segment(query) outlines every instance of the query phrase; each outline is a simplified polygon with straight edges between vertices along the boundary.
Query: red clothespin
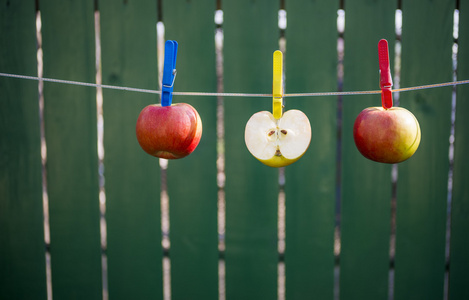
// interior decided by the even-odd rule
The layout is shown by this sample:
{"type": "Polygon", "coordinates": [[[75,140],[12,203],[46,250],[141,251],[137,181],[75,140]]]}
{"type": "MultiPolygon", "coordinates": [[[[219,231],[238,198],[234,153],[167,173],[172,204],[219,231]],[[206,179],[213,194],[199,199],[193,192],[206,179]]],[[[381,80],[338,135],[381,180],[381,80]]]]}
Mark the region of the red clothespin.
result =
{"type": "Polygon", "coordinates": [[[388,43],[386,39],[381,39],[378,44],[379,63],[380,73],[380,87],[382,92],[381,94],[382,104],[383,108],[387,109],[392,108],[393,104],[392,93],[392,78],[390,70],[389,56],[388,43]]]}

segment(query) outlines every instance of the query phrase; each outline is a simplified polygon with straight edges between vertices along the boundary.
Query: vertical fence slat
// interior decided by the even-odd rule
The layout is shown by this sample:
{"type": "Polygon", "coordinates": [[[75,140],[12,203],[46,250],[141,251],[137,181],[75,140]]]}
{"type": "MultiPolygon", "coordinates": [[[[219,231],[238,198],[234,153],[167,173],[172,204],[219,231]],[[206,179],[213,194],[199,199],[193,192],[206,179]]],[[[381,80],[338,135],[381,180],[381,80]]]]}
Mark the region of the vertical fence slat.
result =
{"type": "MultiPolygon", "coordinates": [[[[262,110],[272,111],[272,98],[225,98],[226,195],[226,287],[227,299],[277,299],[277,226],[278,170],[261,164],[247,150],[244,140],[244,128],[251,115],[262,110]]],[[[278,7],[274,1],[223,1],[225,42],[224,49],[224,83],[226,91],[232,92],[272,93],[272,54],[278,47],[279,30],[277,25],[278,7]]]]}
{"type": "MultiPolygon", "coordinates": [[[[285,109],[300,109],[308,116],[312,129],[312,140],[309,149],[299,161],[285,169],[286,179],[286,243],[285,256],[286,278],[286,299],[304,299],[309,298],[332,299],[334,280],[334,215],[336,188],[336,171],[337,101],[333,96],[324,98],[284,98],[285,109]]],[[[336,19],[338,6],[334,1],[319,3],[308,1],[287,2],[288,27],[286,31],[287,45],[285,58],[286,86],[286,93],[317,91],[334,91],[337,87],[337,30],[336,19]]]]}
{"type": "MultiPolygon", "coordinates": [[[[95,89],[49,83],[44,83],[45,106],[44,112],[47,147],[47,176],[49,199],[51,242],[51,261],[53,288],[53,296],[57,299],[100,299],[102,295],[98,189],[98,163],[96,143],[97,138],[95,89]]],[[[91,82],[95,82],[93,1],[72,2],[68,1],[41,1],[44,60],[44,77],[91,82]]]]}
{"type": "MultiPolygon", "coordinates": [[[[202,121],[203,131],[201,141],[193,153],[182,159],[169,161],[167,174],[169,200],[170,222],[171,295],[173,299],[218,299],[218,246],[217,223],[217,190],[216,145],[217,141],[216,124],[216,115],[217,99],[213,97],[192,97],[174,96],[173,103],[185,102],[191,104],[198,112],[202,121]]],[[[175,91],[216,91],[216,76],[214,34],[215,26],[214,22],[215,2],[210,0],[186,2],[186,1],[163,1],[163,19],[165,26],[165,40],[178,40],[177,68],[178,72],[174,87],[175,91]]]]}
{"type": "MultiPolygon", "coordinates": [[[[342,158],[341,242],[340,265],[340,299],[386,299],[388,291],[389,249],[391,198],[391,166],[371,161],[363,157],[356,148],[353,138],[353,124],[360,111],[370,106],[381,106],[381,98],[378,94],[371,96],[344,96],[343,101],[342,158]]],[[[395,2],[390,1],[382,2],[359,1],[345,7],[346,16],[344,70],[344,90],[379,90],[378,41],[383,38],[388,39],[391,64],[393,60],[395,2]]]]}
{"type": "MultiPolygon", "coordinates": [[[[451,115],[451,87],[410,92],[401,94],[401,105],[411,111],[419,121],[421,130],[421,140],[419,148],[413,157],[399,166],[399,174],[397,200],[395,278],[395,299],[441,299],[443,294],[445,259],[445,238],[447,191],[449,163],[448,156],[451,115]]],[[[403,1],[402,67],[401,76],[401,86],[408,86],[451,81],[452,77],[452,65],[451,60],[453,13],[455,1],[423,1],[403,1]]]]}
{"type": "MultiPolygon", "coordinates": [[[[159,102],[157,95],[109,90],[105,89],[103,93],[104,145],[104,169],[106,202],[108,277],[109,295],[110,299],[163,299],[162,262],[159,163],[158,159],[147,154],[140,148],[135,135],[135,126],[139,113],[147,105],[159,102]]],[[[150,89],[158,89],[158,73],[156,43],[157,6],[155,1],[99,1],[101,27],[102,69],[103,83],[120,86],[129,86],[150,89]]]]}
{"type": "MultiPolygon", "coordinates": [[[[459,86],[457,90],[457,96],[455,134],[455,150],[453,180],[453,191],[451,221],[451,233],[450,272],[449,299],[469,299],[469,271],[469,256],[468,252],[469,246],[469,241],[467,231],[469,227],[469,190],[468,186],[469,178],[469,161],[466,154],[469,153],[469,100],[469,86],[464,86],[459,86]]],[[[458,60],[458,80],[469,79],[469,3],[466,1],[460,1],[459,15],[458,60]]]]}
{"type": "MultiPolygon", "coordinates": [[[[46,287],[42,199],[38,88],[37,82],[17,79],[0,78],[0,232],[0,299],[30,299],[34,297],[40,299],[46,299],[46,287]]],[[[13,2],[9,1],[0,1],[0,20],[0,72],[30,75],[37,74],[34,1],[13,2]]]]}

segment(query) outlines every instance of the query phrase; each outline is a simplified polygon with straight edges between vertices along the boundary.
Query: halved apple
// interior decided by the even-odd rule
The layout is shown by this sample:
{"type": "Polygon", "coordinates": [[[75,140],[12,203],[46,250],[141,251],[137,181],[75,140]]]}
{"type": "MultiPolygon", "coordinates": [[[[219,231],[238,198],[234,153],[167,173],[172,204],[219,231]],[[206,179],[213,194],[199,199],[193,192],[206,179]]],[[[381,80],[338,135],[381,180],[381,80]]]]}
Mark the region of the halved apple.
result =
{"type": "Polygon", "coordinates": [[[275,119],[271,112],[263,111],[254,114],[249,120],[246,125],[245,132],[245,143],[250,153],[257,159],[266,165],[272,167],[281,167],[289,165],[297,161],[306,151],[309,146],[311,139],[311,128],[310,123],[307,117],[303,112],[294,109],[286,111],[280,119],[275,119]]]}

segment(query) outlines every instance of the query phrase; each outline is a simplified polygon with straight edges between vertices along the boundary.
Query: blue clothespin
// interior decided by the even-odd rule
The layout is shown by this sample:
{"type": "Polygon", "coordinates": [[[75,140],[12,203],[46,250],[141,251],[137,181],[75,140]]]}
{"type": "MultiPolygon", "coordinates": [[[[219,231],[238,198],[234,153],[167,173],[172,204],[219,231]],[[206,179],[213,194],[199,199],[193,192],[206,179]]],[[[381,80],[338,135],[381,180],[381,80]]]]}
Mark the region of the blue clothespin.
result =
{"type": "Polygon", "coordinates": [[[165,51],[164,64],[162,85],[162,89],[161,106],[170,106],[172,102],[172,96],[174,83],[176,75],[176,61],[178,44],[176,41],[168,40],[165,44],[165,51]]]}

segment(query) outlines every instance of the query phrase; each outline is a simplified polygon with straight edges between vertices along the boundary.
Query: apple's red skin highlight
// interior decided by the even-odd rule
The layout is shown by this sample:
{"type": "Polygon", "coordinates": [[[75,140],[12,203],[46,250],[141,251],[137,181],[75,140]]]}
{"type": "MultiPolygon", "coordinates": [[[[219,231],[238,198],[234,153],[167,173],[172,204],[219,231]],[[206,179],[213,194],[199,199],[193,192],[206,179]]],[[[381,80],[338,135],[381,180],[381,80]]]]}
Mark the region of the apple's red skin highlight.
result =
{"type": "Polygon", "coordinates": [[[193,152],[199,143],[202,133],[202,123],[199,115],[195,109],[190,105],[185,103],[179,103],[169,106],[162,106],[158,104],[150,105],[144,108],[139,115],[136,126],[136,134],[138,142],[144,151],[153,156],[168,159],[175,159],[182,158],[193,152]]]}

